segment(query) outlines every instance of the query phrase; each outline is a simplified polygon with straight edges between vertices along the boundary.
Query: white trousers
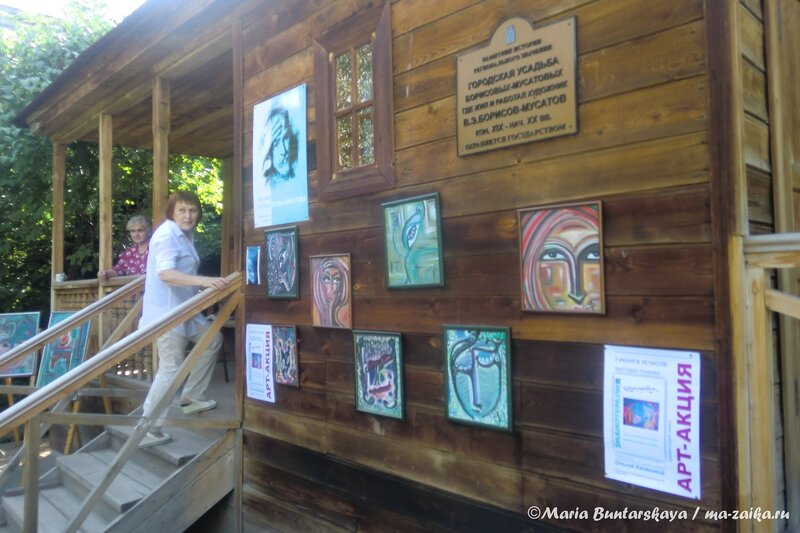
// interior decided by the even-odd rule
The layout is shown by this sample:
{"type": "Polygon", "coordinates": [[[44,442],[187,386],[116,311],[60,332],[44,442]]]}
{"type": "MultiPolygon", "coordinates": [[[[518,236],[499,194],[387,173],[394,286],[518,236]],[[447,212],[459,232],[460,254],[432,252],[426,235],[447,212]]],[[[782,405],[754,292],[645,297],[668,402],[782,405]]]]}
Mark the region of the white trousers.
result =
{"type": "MultiPolygon", "coordinates": [[[[156,341],[159,365],[148,394],[143,405],[143,415],[148,416],[159,401],[167,391],[185,357],[187,345],[189,341],[197,343],[204,331],[189,337],[171,331],[159,337],[156,341]]],[[[180,397],[192,400],[202,400],[204,393],[210,382],[218,356],[222,346],[222,333],[216,332],[209,345],[197,362],[189,375],[180,397]]]]}

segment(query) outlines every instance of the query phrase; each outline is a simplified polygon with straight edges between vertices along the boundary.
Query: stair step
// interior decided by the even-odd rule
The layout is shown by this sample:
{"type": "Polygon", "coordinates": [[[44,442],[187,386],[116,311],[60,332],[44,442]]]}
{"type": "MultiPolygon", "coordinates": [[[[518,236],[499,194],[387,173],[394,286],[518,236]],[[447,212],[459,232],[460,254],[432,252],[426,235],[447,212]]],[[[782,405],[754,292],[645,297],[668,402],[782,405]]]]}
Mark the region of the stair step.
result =
{"type": "MultiPolygon", "coordinates": [[[[64,487],[41,490],[38,506],[38,533],[61,533],[67,526],[72,517],[81,506],[81,501],[64,487]]],[[[15,496],[4,496],[1,501],[9,519],[8,531],[21,531],[23,523],[24,511],[24,494],[15,496]]],[[[94,533],[104,530],[108,522],[93,511],[87,518],[79,531],[86,533],[94,533]]]]}
{"type": "MultiPolygon", "coordinates": [[[[103,499],[115,512],[120,513],[125,511],[134,505],[154,488],[145,484],[149,478],[145,480],[137,480],[137,474],[142,470],[127,463],[103,494],[103,499]]],[[[108,462],[97,456],[97,451],[89,453],[78,453],[60,458],[58,462],[62,472],[62,476],[67,476],[82,487],[86,494],[100,483],[108,467],[108,462]]]]}
{"type": "MultiPolygon", "coordinates": [[[[211,445],[215,439],[181,428],[165,428],[163,431],[172,435],[172,440],[165,444],[149,447],[141,450],[176,466],[182,466],[211,445]]],[[[116,438],[127,440],[135,428],[128,426],[110,426],[106,428],[116,438]]]]}
{"type": "MultiPolygon", "coordinates": [[[[61,510],[62,514],[69,515],[70,519],[76,514],[83,504],[83,500],[79,498],[65,487],[61,486],[56,488],[46,490],[42,492],[43,497],[47,499],[53,506],[61,510]]],[[[109,523],[109,521],[93,510],[85,520],[80,531],[96,532],[103,531],[109,523]]]]}

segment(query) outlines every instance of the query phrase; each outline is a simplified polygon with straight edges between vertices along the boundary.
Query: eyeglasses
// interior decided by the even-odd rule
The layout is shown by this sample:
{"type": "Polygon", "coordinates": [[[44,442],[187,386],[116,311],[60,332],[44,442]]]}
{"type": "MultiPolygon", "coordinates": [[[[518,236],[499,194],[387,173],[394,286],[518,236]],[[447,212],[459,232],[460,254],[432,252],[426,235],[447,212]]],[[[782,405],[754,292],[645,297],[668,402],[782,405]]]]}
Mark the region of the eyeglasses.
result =
{"type": "Polygon", "coordinates": [[[131,229],[133,230],[128,230],[129,235],[130,234],[139,233],[145,233],[148,231],[144,229],[131,229]]]}

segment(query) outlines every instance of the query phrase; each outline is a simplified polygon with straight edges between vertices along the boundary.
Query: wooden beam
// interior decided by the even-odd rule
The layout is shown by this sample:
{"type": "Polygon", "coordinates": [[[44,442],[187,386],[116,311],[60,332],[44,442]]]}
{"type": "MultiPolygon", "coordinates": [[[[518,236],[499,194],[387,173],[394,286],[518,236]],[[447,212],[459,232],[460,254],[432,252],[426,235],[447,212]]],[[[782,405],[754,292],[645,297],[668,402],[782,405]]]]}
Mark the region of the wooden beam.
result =
{"type": "Polygon", "coordinates": [[[99,117],[99,239],[99,268],[102,270],[111,269],[113,262],[112,238],[113,230],[112,179],[113,144],[113,125],[112,116],[102,113],[99,117]]]}
{"type": "Polygon", "coordinates": [[[25,430],[25,451],[24,468],[22,481],[25,489],[23,519],[23,533],[35,533],[38,529],[39,471],[39,452],[41,437],[39,416],[35,416],[26,423],[25,430]]]}
{"type": "MultiPolygon", "coordinates": [[[[768,276],[762,268],[747,268],[746,273],[747,290],[745,311],[751,318],[746,332],[747,340],[747,371],[749,376],[748,391],[750,430],[749,434],[751,479],[753,488],[758,490],[752,490],[752,505],[764,509],[778,509],[777,483],[778,479],[776,455],[776,448],[773,341],[771,318],[766,306],[765,289],[769,282],[768,276]]],[[[772,531],[772,524],[764,523],[753,523],[754,531],[772,531]]]]}
{"type": "Polygon", "coordinates": [[[55,280],[55,274],[64,271],[64,204],[65,198],[64,194],[66,155],[66,145],[59,143],[52,143],[52,177],[53,181],[52,202],[53,215],[52,236],[52,252],[51,259],[52,273],[51,280],[55,280]]]}
{"type": "Polygon", "coordinates": [[[765,298],[766,304],[769,310],[783,314],[796,319],[800,319],[800,297],[788,294],[772,289],[765,290],[765,298]]]}
{"type": "MultiPolygon", "coordinates": [[[[794,202],[794,160],[793,147],[797,141],[796,124],[800,110],[792,108],[792,94],[800,66],[793,60],[800,56],[800,44],[795,33],[799,9],[796,0],[763,2],[768,107],[769,111],[770,143],[775,233],[797,232],[794,202]]],[[[784,466],[786,489],[786,509],[790,514],[788,530],[800,530],[800,475],[800,442],[800,360],[797,356],[800,351],[800,333],[797,322],[788,316],[800,318],[797,314],[782,310],[779,318],[780,360],[784,449],[784,466]]],[[[799,294],[798,269],[782,269],[777,272],[778,288],[790,294],[799,294]]],[[[767,292],[767,303],[776,296],[767,292]]],[[[782,300],[796,298],[786,295],[780,295],[782,300]]]]}
{"type": "Polygon", "coordinates": [[[64,202],[66,154],[66,145],[55,142],[52,145],[52,177],[53,181],[52,200],[52,215],[53,219],[52,226],[51,269],[51,309],[55,309],[55,293],[52,288],[56,274],[64,271],[64,202]]]}
{"type": "Polygon", "coordinates": [[[221,226],[221,275],[225,276],[236,269],[232,263],[232,257],[231,250],[233,247],[233,239],[232,226],[233,218],[232,214],[233,196],[233,174],[232,170],[233,166],[233,161],[229,158],[222,160],[223,198],[223,208],[221,226]]]}
{"type": "Polygon", "coordinates": [[[156,78],[153,86],[152,105],[153,158],[152,217],[153,227],[161,223],[165,217],[164,212],[168,195],[169,149],[168,139],[170,130],[170,81],[160,78],[156,78]]]}

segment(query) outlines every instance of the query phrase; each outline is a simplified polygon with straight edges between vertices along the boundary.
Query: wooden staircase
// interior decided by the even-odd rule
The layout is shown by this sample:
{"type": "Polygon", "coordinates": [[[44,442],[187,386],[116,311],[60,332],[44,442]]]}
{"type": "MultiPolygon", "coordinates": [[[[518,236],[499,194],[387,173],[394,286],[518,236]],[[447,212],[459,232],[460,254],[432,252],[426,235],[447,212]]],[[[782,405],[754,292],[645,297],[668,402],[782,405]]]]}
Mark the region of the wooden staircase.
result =
{"type": "MultiPolygon", "coordinates": [[[[24,445],[0,474],[0,531],[47,532],[155,532],[182,532],[233,489],[241,456],[241,418],[234,406],[188,416],[170,403],[200,356],[242,300],[241,273],[230,274],[225,289],[206,289],[154,322],[125,335],[134,326],[142,305],[140,299],[94,355],[42,388],[6,385],[1,393],[28,395],[0,413],[0,436],[24,425],[24,445]],[[189,352],[164,393],[147,416],[112,414],[109,399],[127,393],[109,385],[104,372],[197,313],[219,305],[208,329],[189,352]],[[74,427],[85,425],[104,428],[103,432],[75,454],[55,457],[52,468],[40,458],[41,438],[53,424],[74,427]],[[174,436],[168,444],[143,449],[136,447],[147,431],[159,426],[174,436]],[[87,396],[101,396],[106,407],[105,414],[79,412],[77,399],[87,396]]],[[[44,347],[64,333],[108,312],[117,302],[141,290],[144,279],[139,278],[1,355],[0,369],[44,347]]],[[[231,396],[220,404],[237,399],[231,396]]]]}
{"type": "MultiPolygon", "coordinates": [[[[173,440],[167,444],[136,450],[79,529],[83,532],[183,531],[234,488],[235,464],[235,431],[215,432],[170,428],[173,440]]],[[[38,532],[63,532],[93,487],[97,485],[134,428],[108,426],[104,432],[76,453],[69,455],[56,454],[55,466],[41,477],[38,510],[38,532]]],[[[4,491],[1,499],[0,532],[23,532],[24,508],[24,490],[18,485],[4,491]]]]}

